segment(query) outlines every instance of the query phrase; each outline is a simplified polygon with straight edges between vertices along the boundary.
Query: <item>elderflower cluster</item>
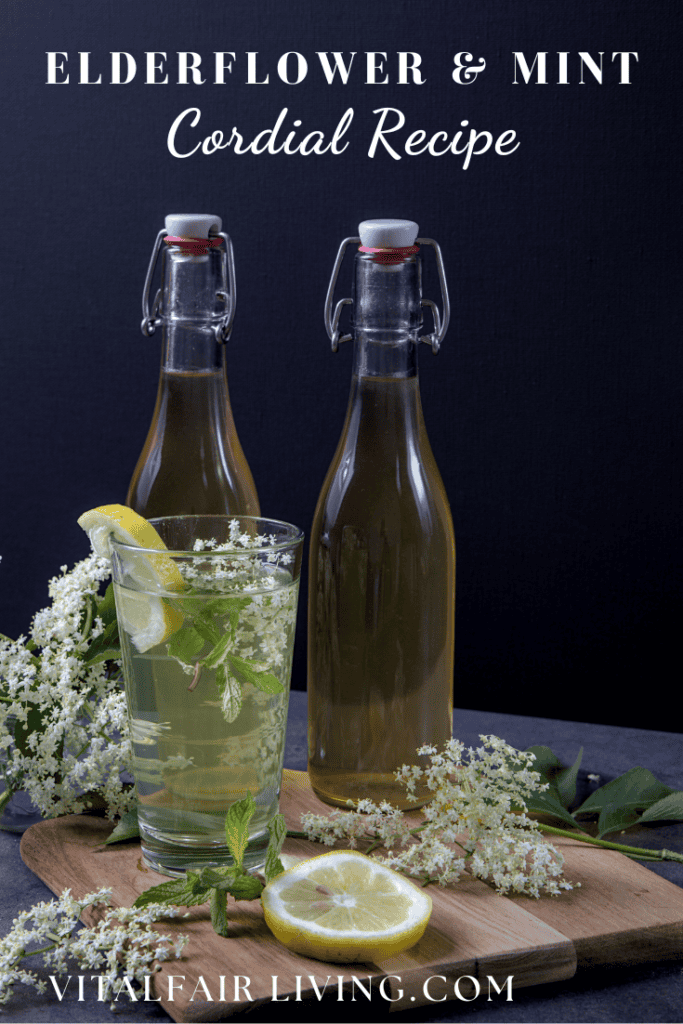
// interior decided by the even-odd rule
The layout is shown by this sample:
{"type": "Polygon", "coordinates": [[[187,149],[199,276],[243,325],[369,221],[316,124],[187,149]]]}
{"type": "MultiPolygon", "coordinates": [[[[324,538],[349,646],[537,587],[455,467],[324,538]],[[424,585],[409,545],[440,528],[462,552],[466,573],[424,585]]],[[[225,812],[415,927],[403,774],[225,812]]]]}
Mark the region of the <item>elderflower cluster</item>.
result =
{"type": "Polygon", "coordinates": [[[287,544],[275,535],[255,534],[240,530],[239,520],[235,519],[229,523],[229,540],[220,544],[214,539],[196,539],[193,546],[195,552],[211,551],[215,553],[224,553],[224,559],[212,556],[209,563],[184,563],[179,566],[187,582],[200,584],[203,589],[224,590],[226,581],[230,581],[231,589],[249,592],[274,588],[283,581],[272,571],[278,567],[292,564],[294,557],[291,550],[287,550],[287,544]]]}
{"type": "Polygon", "coordinates": [[[21,965],[25,957],[42,953],[44,967],[59,975],[68,973],[68,960],[75,960],[81,970],[101,971],[103,991],[109,990],[114,997],[116,981],[128,988],[133,980],[143,984],[144,977],[159,970],[161,961],[180,957],[188,939],[186,935],[177,935],[175,939],[154,930],[150,925],[159,919],[180,916],[180,909],[160,904],[150,904],[143,908],[113,908],[110,903],[111,889],[103,888],[76,901],[66,889],[59,899],[41,903],[15,917],[12,929],[0,942],[0,1004],[7,1003],[13,992],[13,985],[18,982],[34,987],[42,994],[46,991],[46,980],[21,965]],[[93,926],[75,930],[82,912],[89,907],[104,907],[104,917],[93,926]],[[36,949],[30,949],[37,944],[42,944],[36,949]]]}
{"type": "Polygon", "coordinates": [[[100,583],[110,576],[109,561],[92,554],[68,572],[66,567],[48,584],[52,604],[35,615],[28,639],[22,636],[15,641],[0,637],[0,778],[8,794],[23,789],[45,818],[83,811],[88,804],[82,795],[95,790],[103,796],[109,817],[119,816],[134,805],[134,794],[123,785],[120,772],[131,768],[131,749],[124,692],[117,678],[112,677],[104,660],[86,660],[90,643],[103,632],[103,623],[97,614],[100,583]]]}
{"type": "Polygon", "coordinates": [[[302,814],[302,824],[309,838],[331,845],[344,838],[354,847],[359,839],[381,842],[387,850],[398,846],[400,851],[387,854],[383,863],[409,875],[444,885],[456,881],[466,869],[474,876],[493,884],[499,893],[524,893],[538,898],[542,891],[554,895],[574,887],[563,879],[563,856],[544,840],[536,822],[528,817],[526,799],[534,792],[548,788],[531,768],[535,755],[515,749],[497,737],[481,735],[482,747],[466,748],[459,740],[449,740],[441,753],[433,746],[421,747],[417,754],[429,756],[429,767],[405,766],[395,774],[412,796],[419,781],[433,792],[432,800],[423,808],[425,822],[416,829],[406,822],[403,813],[385,803],[378,806],[367,800],[361,801],[354,812],[334,812],[328,817],[311,814],[302,814]]]}

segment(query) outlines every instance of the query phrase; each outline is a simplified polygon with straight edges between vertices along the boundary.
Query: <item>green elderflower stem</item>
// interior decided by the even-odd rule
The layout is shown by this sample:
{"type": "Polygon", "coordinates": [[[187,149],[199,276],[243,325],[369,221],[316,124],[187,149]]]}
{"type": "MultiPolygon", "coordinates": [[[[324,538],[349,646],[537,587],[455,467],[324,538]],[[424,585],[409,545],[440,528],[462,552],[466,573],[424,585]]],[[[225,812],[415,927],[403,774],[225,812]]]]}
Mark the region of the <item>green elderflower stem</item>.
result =
{"type": "Polygon", "coordinates": [[[662,861],[669,860],[683,863],[683,854],[664,849],[648,849],[626,845],[592,837],[584,833],[567,830],[544,824],[539,822],[538,827],[542,831],[549,834],[573,839],[607,849],[615,850],[634,859],[648,861],[662,861]]]}
{"type": "Polygon", "coordinates": [[[0,795],[0,817],[4,810],[7,805],[11,800],[15,794],[15,790],[9,789],[0,795]]]}

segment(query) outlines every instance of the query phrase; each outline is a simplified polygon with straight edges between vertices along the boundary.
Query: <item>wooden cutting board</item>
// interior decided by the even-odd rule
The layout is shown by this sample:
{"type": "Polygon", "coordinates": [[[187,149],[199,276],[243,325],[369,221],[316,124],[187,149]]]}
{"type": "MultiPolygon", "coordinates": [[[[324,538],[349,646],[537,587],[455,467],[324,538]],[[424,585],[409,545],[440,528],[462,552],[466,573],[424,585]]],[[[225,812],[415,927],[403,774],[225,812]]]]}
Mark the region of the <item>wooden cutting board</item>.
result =
{"type": "MultiPolygon", "coordinates": [[[[515,988],[570,978],[578,966],[683,959],[683,890],[621,854],[562,839],[556,841],[566,858],[565,876],[582,887],[555,898],[501,897],[479,880],[469,878],[447,889],[431,886],[434,910],[424,938],[410,950],[390,960],[350,965],[327,964],[290,953],[275,940],[265,925],[259,901],[230,903],[231,937],[223,940],[213,932],[207,906],[190,909],[190,917],[157,925],[160,931],[188,933],[190,940],[182,960],[164,964],[153,985],[161,1006],[177,1022],[214,1021],[276,1001],[319,999],[324,991],[332,998],[365,1003],[369,991],[385,1011],[420,1006],[432,1000],[472,999],[479,988],[486,999],[492,979],[501,989],[510,975],[515,988]]],[[[138,842],[103,846],[112,825],[100,818],[74,815],[35,824],[22,837],[21,854],[25,863],[58,895],[68,886],[76,898],[105,886],[113,888],[113,903],[130,906],[141,892],[165,879],[143,865],[138,842]]],[[[305,772],[284,771],[281,807],[290,828],[299,830],[303,811],[331,812],[313,793],[305,772]]],[[[313,856],[326,851],[319,844],[287,839],[283,852],[297,856],[313,856]]],[[[87,910],[83,920],[90,925],[97,918],[87,910]]]]}

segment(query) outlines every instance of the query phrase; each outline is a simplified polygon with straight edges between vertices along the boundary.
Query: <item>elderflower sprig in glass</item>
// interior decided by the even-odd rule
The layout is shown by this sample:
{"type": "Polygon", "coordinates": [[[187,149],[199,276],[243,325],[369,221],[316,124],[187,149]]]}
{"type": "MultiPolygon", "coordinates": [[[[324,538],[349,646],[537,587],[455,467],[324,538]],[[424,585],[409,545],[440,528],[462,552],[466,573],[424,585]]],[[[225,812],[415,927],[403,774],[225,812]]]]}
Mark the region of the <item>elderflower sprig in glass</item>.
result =
{"type": "Polygon", "coordinates": [[[145,862],[163,874],[177,875],[189,869],[232,864],[223,825],[228,808],[251,792],[256,804],[244,863],[251,871],[263,866],[268,840],[267,823],[278,813],[303,535],[299,529],[286,523],[252,517],[178,516],[150,520],[169,550],[147,550],[112,540],[112,568],[132,743],[141,845],[145,862]],[[157,570],[145,573],[145,559],[157,570]]]}
{"type": "Polygon", "coordinates": [[[337,811],[328,816],[301,815],[306,837],[331,845],[343,838],[354,848],[360,840],[371,840],[370,853],[381,844],[389,851],[383,859],[386,865],[427,882],[433,881],[443,885],[457,881],[466,869],[476,877],[493,884],[499,893],[524,893],[538,898],[542,892],[555,895],[574,886],[562,878],[564,861],[560,852],[543,840],[538,824],[526,814],[526,798],[533,792],[548,788],[532,768],[535,754],[517,750],[498,737],[481,735],[482,746],[474,749],[453,738],[440,751],[430,746],[420,748],[417,754],[429,756],[429,767],[404,766],[395,774],[411,795],[420,781],[435,794],[422,811],[425,821],[418,826],[391,805],[360,801],[354,811],[337,811]]]}
{"type": "Polygon", "coordinates": [[[116,1009],[115,997],[118,981],[119,991],[124,986],[134,995],[130,982],[148,985],[149,976],[159,970],[162,961],[180,957],[188,939],[186,935],[167,936],[150,928],[150,924],[159,920],[180,916],[184,911],[161,904],[151,904],[143,908],[113,908],[110,903],[111,889],[104,888],[76,900],[67,888],[57,900],[41,902],[16,917],[9,933],[0,940],[0,1004],[8,1003],[16,982],[34,987],[42,994],[47,990],[46,979],[25,966],[25,958],[42,955],[44,967],[57,977],[74,968],[68,961],[75,961],[81,970],[99,972],[101,998],[111,998],[110,1008],[116,1009]],[[93,927],[77,928],[81,914],[90,908],[104,908],[103,916],[93,927]]]}

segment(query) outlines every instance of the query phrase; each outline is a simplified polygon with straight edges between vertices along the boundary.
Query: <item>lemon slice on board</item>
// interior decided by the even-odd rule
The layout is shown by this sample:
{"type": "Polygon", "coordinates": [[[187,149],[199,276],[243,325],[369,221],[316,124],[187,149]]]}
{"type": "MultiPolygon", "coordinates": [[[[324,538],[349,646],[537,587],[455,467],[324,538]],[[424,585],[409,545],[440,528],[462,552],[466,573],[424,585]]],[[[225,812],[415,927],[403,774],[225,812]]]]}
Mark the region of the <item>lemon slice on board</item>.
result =
{"type": "Polygon", "coordinates": [[[154,549],[154,553],[126,552],[124,565],[126,574],[142,593],[135,589],[116,588],[117,612],[122,628],[128,632],[137,649],[142,653],[167,639],[180,628],[184,620],[183,614],[162,598],[150,595],[148,591],[179,592],[185,588],[185,582],[173,559],[165,553],[167,547],[151,523],[126,506],[111,504],[89,510],[79,517],[78,523],[88,535],[93,551],[101,557],[111,558],[111,538],[135,547],[154,549]]]}
{"type": "Polygon", "coordinates": [[[414,945],[424,933],[432,911],[432,898],[408,879],[357,851],[334,851],[297,863],[267,885],[261,897],[266,923],[277,939],[291,950],[319,960],[337,962],[377,961],[394,955],[414,945]]]}

